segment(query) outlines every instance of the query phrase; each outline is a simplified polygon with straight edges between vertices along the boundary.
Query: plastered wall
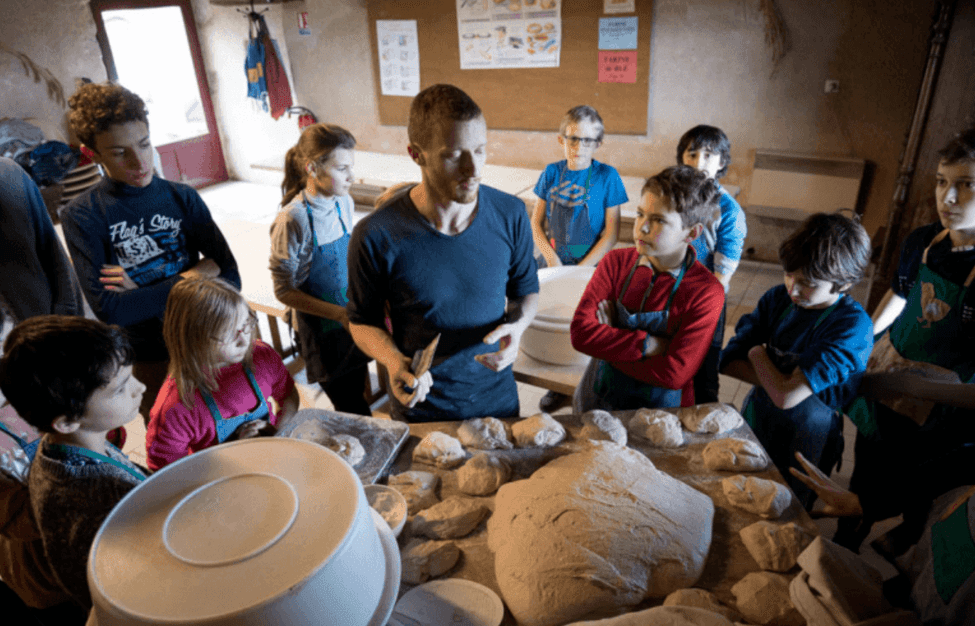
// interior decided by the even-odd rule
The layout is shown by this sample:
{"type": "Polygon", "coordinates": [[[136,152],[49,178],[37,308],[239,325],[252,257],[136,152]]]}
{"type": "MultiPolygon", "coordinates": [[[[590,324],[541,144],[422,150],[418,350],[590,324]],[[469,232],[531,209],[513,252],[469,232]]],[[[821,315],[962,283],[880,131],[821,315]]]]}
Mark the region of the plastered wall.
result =
{"type": "MultiPolygon", "coordinates": [[[[708,123],[724,128],[733,141],[733,163],[725,182],[743,187],[740,199],[747,205],[751,164],[755,149],[773,149],[863,158],[876,165],[866,200],[864,222],[871,232],[884,223],[905,132],[909,124],[926,55],[931,6],[927,0],[906,0],[894,3],[871,0],[777,0],[793,46],[774,74],[758,0],[656,0],[651,35],[649,131],[645,136],[612,135],[612,120],[606,120],[609,134],[596,157],[616,166],[624,175],[649,175],[674,162],[676,144],[681,134],[695,124],[708,123]],[[824,94],[825,79],[840,80],[840,92],[824,94]]],[[[385,152],[404,152],[406,143],[405,127],[384,127],[379,124],[365,0],[305,0],[284,5],[282,19],[299,102],[315,110],[321,119],[344,125],[354,133],[363,149],[385,152]],[[308,12],[312,35],[298,35],[295,13],[308,12]]],[[[554,132],[490,131],[489,163],[539,168],[561,157],[554,132]]],[[[519,102],[516,89],[511,100],[521,106],[531,106],[531,102],[519,102]]]]}

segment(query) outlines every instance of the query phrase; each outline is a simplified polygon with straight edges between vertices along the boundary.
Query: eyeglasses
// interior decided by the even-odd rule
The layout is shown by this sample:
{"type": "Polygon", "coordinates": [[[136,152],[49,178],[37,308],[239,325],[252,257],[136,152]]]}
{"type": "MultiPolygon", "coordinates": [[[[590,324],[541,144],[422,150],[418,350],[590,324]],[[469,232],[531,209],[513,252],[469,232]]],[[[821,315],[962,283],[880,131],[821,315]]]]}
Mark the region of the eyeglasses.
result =
{"type": "Polygon", "coordinates": [[[591,138],[582,138],[574,136],[568,136],[562,135],[563,139],[571,145],[573,146],[577,145],[581,145],[583,147],[593,147],[597,145],[600,141],[599,139],[591,138]]]}
{"type": "Polygon", "coordinates": [[[219,340],[219,343],[224,344],[232,343],[238,341],[243,335],[252,333],[257,326],[258,320],[257,313],[251,310],[248,315],[248,319],[244,322],[243,326],[237,329],[231,341],[219,340]]]}

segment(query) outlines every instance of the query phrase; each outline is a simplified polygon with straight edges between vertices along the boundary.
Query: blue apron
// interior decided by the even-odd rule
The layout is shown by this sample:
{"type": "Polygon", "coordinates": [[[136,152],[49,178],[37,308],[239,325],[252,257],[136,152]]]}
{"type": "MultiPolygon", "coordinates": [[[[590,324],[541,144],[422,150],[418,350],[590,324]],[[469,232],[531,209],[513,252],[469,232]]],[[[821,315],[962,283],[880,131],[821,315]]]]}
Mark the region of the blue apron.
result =
{"type": "MultiPolygon", "coordinates": [[[[620,371],[605,361],[593,359],[588,367],[592,369],[593,404],[586,409],[598,408],[604,410],[629,410],[645,408],[681,407],[682,390],[658,387],[632,377],[620,371]]],[[[689,266],[695,262],[695,255],[691,251],[686,258],[676,279],[663,309],[659,311],[642,311],[660,273],[654,271],[650,284],[644,293],[636,313],[629,312],[622,302],[639,262],[639,257],[626,278],[615,304],[617,328],[629,330],[642,330],[652,335],[668,337],[673,333],[668,332],[669,314],[675,295],[689,266]]]]}
{"type": "Polygon", "coordinates": [[[30,442],[15,434],[7,425],[0,421],[0,431],[2,431],[13,439],[20,447],[31,462],[35,455],[42,437],[40,437],[30,442]]]}
{"type": "MultiPolygon", "coordinates": [[[[135,467],[105,455],[78,446],[57,444],[47,444],[47,448],[60,451],[64,453],[77,454],[104,463],[112,465],[123,470],[140,481],[145,480],[146,475],[135,467]]],[[[110,443],[106,442],[106,446],[114,449],[120,454],[125,455],[110,443]]]]}
{"type": "Polygon", "coordinates": [[[546,204],[546,216],[549,226],[550,242],[563,265],[577,265],[593,247],[600,233],[593,231],[590,220],[588,204],[591,184],[592,163],[587,171],[584,196],[581,204],[574,206],[565,203],[562,195],[565,185],[572,185],[563,180],[567,165],[561,167],[559,182],[550,196],[552,200],[546,204]]]}
{"type": "Polygon", "coordinates": [[[237,429],[241,425],[247,422],[262,419],[268,419],[270,415],[268,404],[250,368],[244,366],[244,371],[259,403],[254,410],[235,417],[223,418],[213,397],[209,393],[199,390],[215,423],[218,443],[224,443],[237,429]]]}
{"type": "MultiPolygon", "coordinates": [[[[766,391],[756,384],[745,398],[742,414],[768,453],[770,458],[783,475],[807,510],[815,500],[816,495],[787,471],[790,466],[802,469],[794,458],[794,452],[799,452],[828,475],[842,452],[841,439],[835,439],[836,430],[841,427],[841,418],[838,412],[827,405],[814,393],[792,409],[781,409],[775,406],[766,391]],[[834,439],[829,439],[832,432],[834,439]]],[[[796,304],[790,304],[777,319],[771,331],[767,347],[768,356],[777,370],[785,374],[791,373],[797,366],[800,355],[779,348],[774,344],[778,329],[782,326],[783,321],[796,311],[796,304]]],[[[806,338],[835,310],[843,296],[821,313],[814,324],[793,341],[793,345],[806,338]]]]}

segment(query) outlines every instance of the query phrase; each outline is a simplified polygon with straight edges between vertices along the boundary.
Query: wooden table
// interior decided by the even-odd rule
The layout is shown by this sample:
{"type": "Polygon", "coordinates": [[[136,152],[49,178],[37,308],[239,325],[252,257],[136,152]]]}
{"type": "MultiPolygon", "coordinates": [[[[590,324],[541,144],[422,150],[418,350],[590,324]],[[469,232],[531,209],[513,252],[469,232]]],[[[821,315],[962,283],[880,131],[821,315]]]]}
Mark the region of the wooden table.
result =
{"type": "Polygon", "coordinates": [[[588,356],[582,364],[570,365],[556,365],[543,362],[532,357],[519,350],[519,354],[512,366],[515,380],[521,382],[560,393],[571,397],[583,374],[589,361],[588,356]]]}
{"type": "MultiPolygon", "coordinates": [[[[735,474],[730,472],[717,472],[705,469],[701,457],[701,452],[708,442],[720,437],[733,437],[757,441],[751,429],[746,424],[734,430],[718,435],[695,435],[685,431],[685,445],[679,449],[656,448],[641,440],[631,439],[628,446],[645,454],[657,468],[711,497],[715,506],[711,546],[702,575],[695,586],[711,591],[725,604],[735,606],[735,598],[729,589],[749,572],[761,571],[740,539],[739,531],[762,518],[732,506],[721,491],[721,479],[735,474]]],[[[479,582],[501,595],[494,571],[494,557],[487,546],[486,519],[472,534],[455,541],[463,553],[457,565],[444,576],[479,582]]],[[[437,469],[424,464],[412,462],[412,452],[423,436],[436,430],[455,436],[460,422],[411,423],[409,439],[391,467],[390,475],[413,469],[436,473],[441,477],[440,499],[463,494],[458,491],[455,471],[437,469]]],[[[528,451],[495,451],[491,453],[511,459],[518,455],[512,480],[526,478],[545,462],[567,453],[567,446],[579,437],[581,423],[578,415],[554,415],[566,428],[568,435],[566,442],[553,449],[528,451]]],[[[794,498],[789,507],[776,523],[795,522],[813,536],[818,535],[818,528],[794,498]]],[[[786,484],[782,476],[773,466],[765,471],[746,474],[786,484]]],[[[659,605],[663,598],[647,600],[635,607],[635,611],[659,605]]],[[[409,522],[399,539],[400,547],[405,546],[411,538],[409,522]]],[[[494,496],[477,498],[494,511],[494,496]]],[[[625,422],[634,411],[613,413],[625,422]]],[[[506,609],[504,625],[515,625],[513,618],[506,609]]],[[[412,587],[403,583],[400,594],[412,587]]],[[[800,569],[796,566],[788,575],[796,575],[800,569]]]]}

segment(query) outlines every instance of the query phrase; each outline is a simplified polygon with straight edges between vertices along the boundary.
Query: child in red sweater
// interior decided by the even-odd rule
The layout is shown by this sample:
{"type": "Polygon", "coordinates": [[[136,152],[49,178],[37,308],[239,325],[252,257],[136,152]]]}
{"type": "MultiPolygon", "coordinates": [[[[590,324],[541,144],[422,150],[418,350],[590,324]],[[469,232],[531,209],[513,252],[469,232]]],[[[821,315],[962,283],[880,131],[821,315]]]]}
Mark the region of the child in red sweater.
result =
{"type": "Polygon", "coordinates": [[[704,173],[684,165],[668,168],[645,182],[633,229],[635,247],[610,251],[599,264],[578,305],[569,330],[574,349],[594,357],[576,391],[573,408],[580,413],[591,409],[620,410],[689,406],[694,404],[693,379],[710,345],[724,301],[724,290],[718,280],[696,258],[691,244],[716,214],[721,189],[704,173]]]}

